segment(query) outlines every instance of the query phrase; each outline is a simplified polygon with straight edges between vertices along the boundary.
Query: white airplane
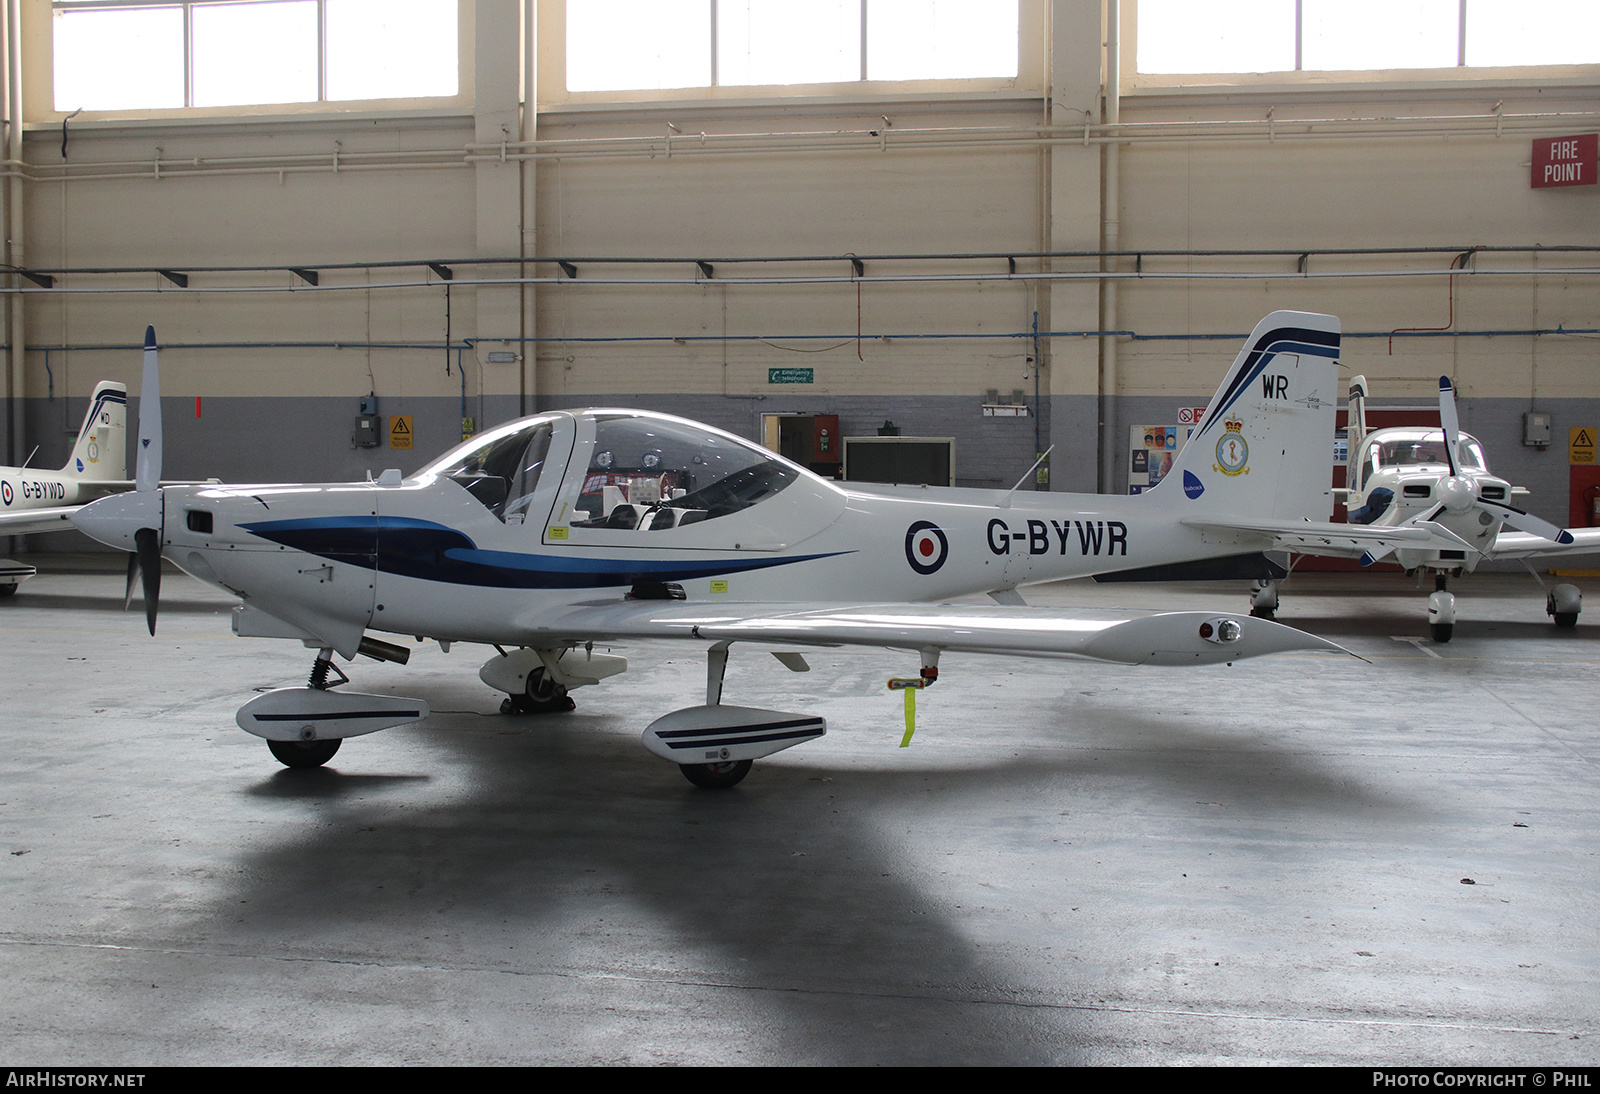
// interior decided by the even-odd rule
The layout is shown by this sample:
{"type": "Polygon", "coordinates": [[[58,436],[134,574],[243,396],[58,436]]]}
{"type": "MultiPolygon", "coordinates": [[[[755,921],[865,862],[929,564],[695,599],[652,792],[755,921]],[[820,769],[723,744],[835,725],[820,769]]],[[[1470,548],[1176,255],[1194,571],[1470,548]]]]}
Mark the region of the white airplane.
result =
{"type": "MultiPolygon", "coordinates": [[[[623,657],[594,652],[594,644],[641,638],[682,638],[709,646],[705,702],[653,721],[643,743],[701,787],[733,786],[759,758],[824,734],[825,721],[813,715],[721,705],[723,676],[731,643],[885,646],[918,654],[920,674],[889,683],[912,691],[934,683],[945,650],[1165,665],[1215,664],[1273,652],[1340,648],[1272,621],[1201,612],[1065,615],[1023,605],[1017,586],[1129,566],[1229,554],[1282,530],[1362,537],[1366,531],[1327,523],[1339,323],[1333,317],[1279,311],[1257,326],[1167,480],[1141,497],[888,487],[866,490],[825,480],[757,445],[711,427],[656,412],[614,409],[543,413],[508,423],[465,442],[408,478],[395,469],[367,482],[323,485],[160,486],[160,417],[141,415],[136,492],[103,499],[75,514],[73,524],[103,543],[136,553],[153,634],[162,557],[204,582],[237,594],[236,634],[298,640],[317,651],[309,687],[278,689],[247,702],[236,719],[291,768],[324,764],[346,738],[418,720],[429,713],[424,701],[332,690],[333,655],[405,662],[409,651],[368,631],[495,646],[479,677],[508,695],[503,711],[571,710],[568,691],[626,670],[623,657]],[[996,605],[940,603],[988,592],[996,605]]],[[[147,333],[144,406],[157,382],[153,332],[147,333]]],[[[775,654],[796,672],[808,667],[797,652],[775,654]]]]}
{"type": "MultiPolygon", "coordinates": [[[[1436,585],[1428,600],[1429,631],[1436,642],[1451,639],[1456,618],[1455,595],[1447,590],[1448,578],[1471,572],[1483,561],[1600,552],[1600,529],[1566,530],[1510,504],[1512,499],[1529,493],[1490,473],[1479,439],[1460,431],[1453,386],[1448,377],[1440,377],[1440,428],[1395,427],[1368,431],[1364,415],[1368,391],[1366,377],[1356,376],[1349,385],[1349,435],[1347,485],[1343,493],[1350,523],[1378,530],[1409,531],[1424,525],[1433,527],[1441,542],[1425,544],[1397,540],[1359,551],[1349,544],[1313,545],[1301,553],[1359,558],[1364,566],[1390,557],[1408,571],[1432,572],[1436,585]]],[[[1568,583],[1547,590],[1546,610],[1558,627],[1574,627],[1581,608],[1581,590],[1568,583]]],[[[1277,590],[1272,582],[1259,582],[1253,590],[1254,613],[1270,619],[1278,604],[1277,590]]]]}
{"type": "MultiPolygon", "coordinates": [[[[103,380],[95,389],[68,462],[58,471],[18,467],[0,467],[0,536],[70,529],[70,516],[88,502],[134,485],[126,479],[126,386],[120,383],[103,380]]],[[[0,558],[0,597],[15,595],[18,585],[36,572],[34,566],[0,558]]]]}

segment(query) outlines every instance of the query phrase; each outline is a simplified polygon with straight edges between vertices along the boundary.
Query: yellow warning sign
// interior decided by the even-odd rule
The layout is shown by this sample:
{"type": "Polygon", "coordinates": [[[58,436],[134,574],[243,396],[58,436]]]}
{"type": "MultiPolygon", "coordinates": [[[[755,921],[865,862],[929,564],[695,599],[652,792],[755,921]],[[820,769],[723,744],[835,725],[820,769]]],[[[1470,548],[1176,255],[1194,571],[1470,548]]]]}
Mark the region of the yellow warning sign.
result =
{"type": "Polygon", "coordinates": [[[394,449],[411,449],[413,445],[412,416],[406,415],[396,415],[391,417],[391,422],[389,434],[389,448],[394,449]]]}
{"type": "Polygon", "coordinates": [[[1569,465],[1592,465],[1596,463],[1596,444],[1597,430],[1593,427],[1571,427],[1569,431],[1569,465]]]}

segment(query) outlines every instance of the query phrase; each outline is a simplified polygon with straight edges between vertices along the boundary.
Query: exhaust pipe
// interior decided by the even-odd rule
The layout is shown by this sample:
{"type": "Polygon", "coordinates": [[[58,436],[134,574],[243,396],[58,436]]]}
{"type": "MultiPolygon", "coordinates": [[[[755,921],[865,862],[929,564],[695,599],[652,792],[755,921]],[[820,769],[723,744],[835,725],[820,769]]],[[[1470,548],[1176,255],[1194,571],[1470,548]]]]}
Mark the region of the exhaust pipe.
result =
{"type": "Polygon", "coordinates": [[[358,653],[380,661],[394,662],[403,665],[407,664],[411,652],[408,648],[367,636],[363,636],[358,647],[358,653]]]}

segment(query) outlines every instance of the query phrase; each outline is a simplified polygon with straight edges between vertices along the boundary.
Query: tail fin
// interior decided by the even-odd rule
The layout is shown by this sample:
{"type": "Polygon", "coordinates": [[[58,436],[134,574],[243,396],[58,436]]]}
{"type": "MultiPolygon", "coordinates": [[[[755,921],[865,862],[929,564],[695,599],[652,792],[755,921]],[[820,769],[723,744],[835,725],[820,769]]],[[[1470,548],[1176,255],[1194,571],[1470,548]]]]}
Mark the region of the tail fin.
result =
{"type": "Polygon", "coordinates": [[[1170,471],[1148,496],[1193,515],[1208,513],[1296,520],[1328,521],[1332,511],[1331,477],[1340,329],[1337,317],[1282,310],[1269,315],[1256,326],[1170,471]]]}
{"type": "Polygon", "coordinates": [[[61,471],[65,475],[98,481],[127,481],[126,450],[126,386],[120,382],[102,381],[96,387],[70,458],[61,471]]]}

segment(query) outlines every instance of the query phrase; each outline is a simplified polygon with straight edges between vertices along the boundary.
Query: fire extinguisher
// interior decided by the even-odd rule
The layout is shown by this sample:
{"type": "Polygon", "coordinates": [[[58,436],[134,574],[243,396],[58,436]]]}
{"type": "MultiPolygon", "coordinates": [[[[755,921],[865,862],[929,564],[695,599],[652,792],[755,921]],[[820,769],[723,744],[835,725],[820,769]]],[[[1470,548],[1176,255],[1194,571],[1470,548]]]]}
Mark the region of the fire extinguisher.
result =
{"type": "Polygon", "coordinates": [[[1583,490],[1584,509],[1587,517],[1589,527],[1600,527],[1600,486],[1589,486],[1583,490]]]}

